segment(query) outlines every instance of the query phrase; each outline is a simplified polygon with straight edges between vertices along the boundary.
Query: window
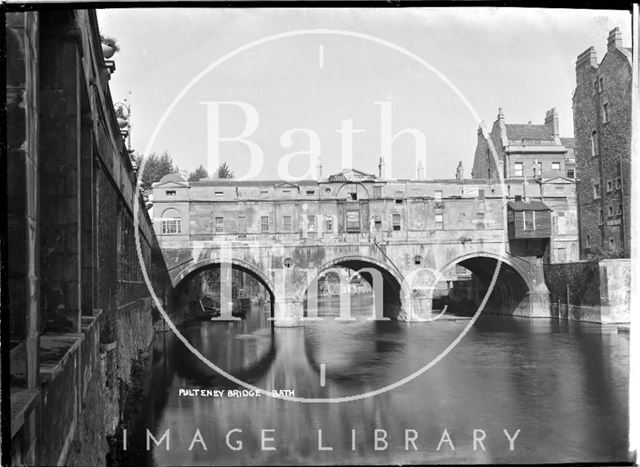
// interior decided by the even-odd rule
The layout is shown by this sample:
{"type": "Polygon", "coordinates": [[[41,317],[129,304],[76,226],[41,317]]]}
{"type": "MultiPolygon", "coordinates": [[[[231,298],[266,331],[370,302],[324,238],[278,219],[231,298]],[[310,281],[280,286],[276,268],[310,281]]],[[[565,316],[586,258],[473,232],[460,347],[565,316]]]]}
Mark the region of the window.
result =
{"type": "Polygon", "coordinates": [[[598,82],[598,90],[599,92],[603,92],[604,88],[604,82],[603,77],[600,77],[597,82],[598,82]]]}
{"type": "Polygon", "coordinates": [[[610,238],[609,241],[610,248],[613,249],[615,246],[615,242],[613,238],[610,238]]]}
{"type": "Polygon", "coordinates": [[[572,169],[568,169],[567,172],[567,177],[570,178],[575,178],[575,171],[572,169]]]}
{"type": "Polygon", "coordinates": [[[284,267],[287,268],[291,268],[293,264],[293,262],[291,258],[286,258],[283,262],[284,267]]]}
{"type": "Polygon", "coordinates": [[[536,229],[535,218],[535,211],[522,211],[523,213],[523,230],[534,230],[536,229]]]}
{"type": "Polygon", "coordinates": [[[395,204],[401,204],[403,203],[403,199],[395,199],[395,204]]]}
{"type": "Polygon", "coordinates": [[[610,206],[608,208],[608,217],[613,217],[613,208],[614,207],[610,206]]]}
{"type": "Polygon", "coordinates": [[[611,192],[613,188],[613,184],[612,181],[608,180],[607,183],[607,192],[611,192]]]}
{"type": "Polygon", "coordinates": [[[542,163],[540,162],[534,162],[533,167],[533,176],[536,177],[536,176],[540,177],[542,172],[542,163]]]}
{"type": "Polygon", "coordinates": [[[520,162],[516,162],[514,165],[514,177],[522,177],[523,175],[523,164],[520,162]]]}
{"type": "Polygon", "coordinates": [[[292,228],[291,220],[291,216],[283,216],[283,230],[286,232],[291,232],[292,228]]]}
{"type": "Polygon", "coordinates": [[[162,234],[181,234],[181,219],[162,219],[162,234]]]}
{"type": "Polygon", "coordinates": [[[606,101],[602,106],[602,119],[603,123],[608,123],[609,121],[608,103],[606,101]]]}
{"type": "Polygon", "coordinates": [[[291,190],[284,190],[281,192],[286,193],[291,193],[291,190]]]}
{"type": "Polygon", "coordinates": [[[310,232],[315,232],[316,230],[316,216],[314,215],[307,215],[307,223],[308,229],[306,229],[310,232]]]}
{"type": "Polygon", "coordinates": [[[479,229],[484,229],[485,227],[484,218],[485,220],[485,214],[480,212],[476,214],[476,220],[477,220],[476,224],[476,228],[479,229]]]}
{"type": "Polygon", "coordinates": [[[333,219],[330,217],[326,217],[325,220],[325,232],[329,232],[329,233],[333,232],[333,219]]]}
{"type": "Polygon", "coordinates": [[[478,192],[478,198],[481,202],[482,201],[485,199],[485,191],[484,189],[480,189],[478,192]]]}
{"type": "Polygon", "coordinates": [[[443,191],[441,190],[436,190],[435,193],[435,200],[438,201],[442,201],[443,197],[443,191]]]}
{"type": "Polygon", "coordinates": [[[617,215],[621,215],[622,213],[622,204],[618,204],[617,209],[617,215]]]}
{"type": "Polygon", "coordinates": [[[552,170],[560,171],[561,167],[561,166],[560,162],[552,162],[552,170]]]}
{"type": "Polygon", "coordinates": [[[373,197],[376,198],[380,198],[382,197],[381,188],[383,187],[379,186],[374,186],[373,189],[373,197]]]}
{"type": "Polygon", "coordinates": [[[594,198],[599,198],[600,196],[600,188],[599,184],[595,183],[593,185],[593,192],[594,198]]]}
{"type": "Polygon", "coordinates": [[[591,137],[591,148],[592,156],[597,156],[599,151],[598,136],[596,131],[593,131],[591,137]]]}
{"type": "Polygon", "coordinates": [[[599,211],[599,223],[603,223],[603,212],[601,208],[599,211]]]}
{"type": "Polygon", "coordinates": [[[268,190],[260,190],[260,194],[268,194],[268,190]]]}
{"type": "Polygon", "coordinates": [[[306,190],[306,194],[309,195],[313,195],[315,194],[315,190],[306,190]]]}
{"type": "Polygon", "coordinates": [[[242,235],[247,233],[246,217],[244,216],[239,216],[238,219],[238,234],[242,235]]]}
{"type": "Polygon", "coordinates": [[[167,190],[166,192],[165,190],[165,195],[168,196],[176,196],[176,191],[174,190],[167,190]]]}
{"type": "Polygon", "coordinates": [[[590,235],[586,235],[586,247],[589,248],[591,247],[591,240],[590,235]]]}
{"type": "Polygon", "coordinates": [[[356,201],[358,199],[357,192],[350,192],[349,195],[349,199],[353,201],[356,201]]]}
{"type": "Polygon", "coordinates": [[[418,255],[414,257],[414,264],[416,265],[420,265],[422,261],[422,260],[421,256],[418,255]]]}
{"type": "Polygon", "coordinates": [[[620,189],[621,187],[621,178],[617,178],[616,181],[616,189],[620,189]]]}
{"type": "Polygon", "coordinates": [[[394,231],[400,231],[401,229],[401,218],[400,214],[393,214],[392,218],[393,230],[394,231]]]}
{"type": "Polygon", "coordinates": [[[436,228],[438,229],[442,229],[443,227],[443,214],[439,213],[437,213],[435,214],[435,218],[436,228]]]}
{"type": "Polygon", "coordinates": [[[224,192],[222,191],[215,191],[214,194],[216,196],[223,196],[224,194],[224,192]]]}
{"type": "Polygon", "coordinates": [[[382,227],[382,222],[379,216],[376,216],[374,219],[374,227],[376,230],[380,230],[382,227]]]}
{"type": "Polygon", "coordinates": [[[261,232],[269,232],[269,217],[267,216],[261,216],[261,232]]]}
{"type": "Polygon", "coordinates": [[[215,217],[215,233],[223,233],[224,231],[224,218],[222,217],[215,217]]]}

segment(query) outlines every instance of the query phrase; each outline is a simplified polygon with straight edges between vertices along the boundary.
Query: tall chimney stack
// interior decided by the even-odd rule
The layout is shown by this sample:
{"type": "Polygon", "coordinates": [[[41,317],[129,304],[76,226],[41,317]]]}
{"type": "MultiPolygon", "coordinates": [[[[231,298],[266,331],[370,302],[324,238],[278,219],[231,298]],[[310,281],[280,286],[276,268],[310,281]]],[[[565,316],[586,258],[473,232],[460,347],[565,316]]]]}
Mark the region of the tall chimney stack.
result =
{"type": "Polygon", "coordinates": [[[593,46],[586,50],[577,57],[576,64],[576,69],[581,67],[584,65],[589,65],[592,67],[597,68],[598,64],[597,61],[597,55],[594,47],[593,46]]]}
{"type": "Polygon", "coordinates": [[[544,123],[551,133],[556,144],[560,144],[559,127],[559,118],[556,109],[552,108],[546,112],[545,121],[544,123]]]}
{"type": "Polygon", "coordinates": [[[615,27],[614,29],[610,31],[608,38],[607,46],[607,50],[610,51],[616,48],[622,47],[622,36],[619,27],[615,27]]]}

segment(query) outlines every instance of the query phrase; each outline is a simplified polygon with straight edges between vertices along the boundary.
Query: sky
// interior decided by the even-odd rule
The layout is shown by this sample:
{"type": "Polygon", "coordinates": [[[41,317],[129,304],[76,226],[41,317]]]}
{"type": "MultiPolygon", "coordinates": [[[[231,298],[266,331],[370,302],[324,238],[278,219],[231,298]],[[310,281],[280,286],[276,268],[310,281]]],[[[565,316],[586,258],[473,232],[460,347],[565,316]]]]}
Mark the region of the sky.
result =
{"type": "Polygon", "coordinates": [[[192,170],[201,164],[209,169],[224,160],[240,179],[294,179],[315,177],[318,157],[325,177],[350,166],[376,174],[380,155],[384,155],[389,177],[414,178],[421,160],[425,178],[454,178],[458,161],[462,161],[466,177],[470,177],[480,119],[490,128],[502,106],[507,123],[544,123],[545,112],[555,106],[559,115],[561,137],[573,137],[571,98],[575,83],[575,59],[585,49],[594,45],[600,62],[605,53],[608,31],[620,26],[625,47],[631,44],[631,14],[625,11],[498,8],[306,8],[288,9],[158,8],[98,9],[100,33],[116,38],[121,49],[113,58],[117,67],[109,82],[114,102],[127,99],[132,107],[132,147],[142,153],[167,151],[181,169],[192,170]]]}

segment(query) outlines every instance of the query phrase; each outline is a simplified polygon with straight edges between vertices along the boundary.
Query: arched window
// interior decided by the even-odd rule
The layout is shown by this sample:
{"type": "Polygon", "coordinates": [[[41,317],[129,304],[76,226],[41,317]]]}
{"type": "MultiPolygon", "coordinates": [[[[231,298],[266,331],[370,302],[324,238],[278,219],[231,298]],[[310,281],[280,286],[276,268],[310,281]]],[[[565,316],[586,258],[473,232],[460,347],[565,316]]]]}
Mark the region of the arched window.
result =
{"type": "Polygon", "coordinates": [[[173,208],[169,208],[163,212],[162,217],[162,235],[170,235],[181,234],[181,216],[178,210],[173,208]]]}

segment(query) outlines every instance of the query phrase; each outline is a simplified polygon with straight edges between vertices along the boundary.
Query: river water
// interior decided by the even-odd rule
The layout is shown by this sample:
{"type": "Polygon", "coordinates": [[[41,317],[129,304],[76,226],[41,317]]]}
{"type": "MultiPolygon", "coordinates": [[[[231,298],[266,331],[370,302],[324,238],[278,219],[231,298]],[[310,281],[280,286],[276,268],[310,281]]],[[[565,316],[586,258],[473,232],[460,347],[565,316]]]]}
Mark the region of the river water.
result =
{"type": "MultiPolygon", "coordinates": [[[[137,465],[328,464],[559,462],[608,462],[628,460],[628,335],[618,334],[615,326],[483,314],[453,350],[427,372],[407,383],[377,396],[341,403],[299,403],[262,396],[232,397],[228,390],[244,389],[220,376],[197,359],[171,332],[157,334],[153,343],[152,380],[140,429],[128,439],[128,448],[137,465]],[[146,450],[146,429],[158,440],[166,432],[169,443],[146,450]],[[211,389],[207,396],[183,396],[180,390],[211,389]]],[[[322,319],[297,328],[272,328],[265,308],[254,307],[244,320],[230,323],[190,322],[180,328],[191,344],[217,365],[246,382],[266,390],[289,390],[303,398],[336,398],[361,394],[393,384],[424,366],[447,347],[469,322],[465,319],[443,319],[429,323],[417,323],[369,321],[370,297],[352,297],[352,322],[336,321],[338,299],[325,299],[320,308],[322,319]]]]}

